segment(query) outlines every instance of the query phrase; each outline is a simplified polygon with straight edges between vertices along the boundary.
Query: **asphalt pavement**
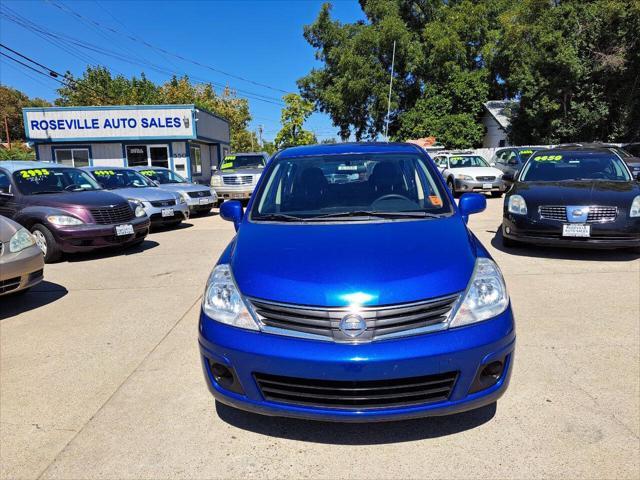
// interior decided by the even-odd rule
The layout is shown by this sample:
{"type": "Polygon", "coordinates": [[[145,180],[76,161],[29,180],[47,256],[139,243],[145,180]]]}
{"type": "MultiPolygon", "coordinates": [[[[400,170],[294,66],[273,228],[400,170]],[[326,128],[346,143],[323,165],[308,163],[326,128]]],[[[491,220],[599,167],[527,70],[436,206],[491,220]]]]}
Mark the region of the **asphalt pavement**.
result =
{"type": "Polygon", "coordinates": [[[45,268],[46,282],[21,297],[0,299],[0,478],[94,478],[117,479],[152,478],[509,478],[640,478],[640,258],[626,251],[591,251],[538,248],[502,249],[499,232],[502,199],[488,199],[488,211],[472,217],[470,225],[503,269],[516,315],[518,340],[510,389],[496,405],[454,416],[375,424],[335,424],[257,416],[215,404],[203,381],[197,344],[197,322],[201,293],[210,270],[235,231],[217,215],[192,219],[181,229],[152,233],[140,248],[129,251],[77,255],[45,268]]]}

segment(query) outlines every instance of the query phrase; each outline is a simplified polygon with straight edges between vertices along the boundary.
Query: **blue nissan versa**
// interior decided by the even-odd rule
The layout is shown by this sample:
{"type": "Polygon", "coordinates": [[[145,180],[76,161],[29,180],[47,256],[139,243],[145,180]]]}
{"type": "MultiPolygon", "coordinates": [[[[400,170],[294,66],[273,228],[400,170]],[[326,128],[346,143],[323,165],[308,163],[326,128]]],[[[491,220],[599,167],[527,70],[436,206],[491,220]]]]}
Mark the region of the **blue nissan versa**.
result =
{"type": "Polygon", "coordinates": [[[493,403],[506,391],[512,367],[515,338],[514,320],[506,287],[499,268],[466,225],[467,215],[484,210],[487,200],[479,194],[464,194],[457,207],[431,159],[414,145],[369,143],[295,147],[280,152],[271,159],[245,212],[237,200],[223,203],[221,217],[234,222],[237,234],[221,256],[206,285],[199,326],[199,340],[206,381],[215,398],[228,405],[261,414],[339,421],[374,421],[456,413],[493,403]],[[344,180],[333,183],[326,178],[338,175],[344,180]]]}

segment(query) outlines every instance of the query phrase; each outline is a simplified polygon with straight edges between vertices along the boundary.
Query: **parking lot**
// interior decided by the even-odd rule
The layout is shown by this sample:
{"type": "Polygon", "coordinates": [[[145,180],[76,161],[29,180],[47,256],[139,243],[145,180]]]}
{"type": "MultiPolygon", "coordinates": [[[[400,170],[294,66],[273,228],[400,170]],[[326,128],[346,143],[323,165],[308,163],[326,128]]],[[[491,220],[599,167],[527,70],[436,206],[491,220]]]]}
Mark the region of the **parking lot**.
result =
{"type": "Polygon", "coordinates": [[[503,199],[488,199],[488,210],[471,218],[471,226],[504,271],[517,319],[518,341],[511,387],[497,405],[454,416],[381,424],[331,424],[259,416],[216,405],[206,388],[200,366],[197,339],[197,323],[201,294],[209,271],[234,233],[233,226],[216,215],[191,219],[183,228],[153,233],[140,248],[125,252],[83,254],[46,267],[44,282],[22,297],[0,299],[0,456],[2,478],[460,478],[484,477],[639,478],[640,466],[640,258],[629,252],[522,248],[504,251],[498,233],[503,199]]]}

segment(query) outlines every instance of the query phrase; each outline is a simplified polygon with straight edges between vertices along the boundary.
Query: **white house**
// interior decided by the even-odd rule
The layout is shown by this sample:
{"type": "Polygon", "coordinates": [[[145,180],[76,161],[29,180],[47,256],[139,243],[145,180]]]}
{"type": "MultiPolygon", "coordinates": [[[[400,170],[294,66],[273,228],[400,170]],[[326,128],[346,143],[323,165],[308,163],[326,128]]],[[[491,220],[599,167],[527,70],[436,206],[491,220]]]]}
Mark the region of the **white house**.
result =
{"type": "Polygon", "coordinates": [[[484,103],[485,113],[482,118],[482,122],[486,128],[486,132],[483,141],[483,148],[496,148],[510,145],[507,135],[508,128],[510,124],[510,108],[517,102],[508,100],[495,100],[484,103]]]}

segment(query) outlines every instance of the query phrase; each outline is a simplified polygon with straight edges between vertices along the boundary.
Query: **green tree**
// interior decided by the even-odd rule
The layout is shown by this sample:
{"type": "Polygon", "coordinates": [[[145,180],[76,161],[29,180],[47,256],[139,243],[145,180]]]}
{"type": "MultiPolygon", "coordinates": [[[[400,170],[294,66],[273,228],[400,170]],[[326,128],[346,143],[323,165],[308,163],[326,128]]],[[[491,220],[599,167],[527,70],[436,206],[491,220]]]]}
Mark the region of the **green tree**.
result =
{"type": "Polygon", "coordinates": [[[0,85],[0,136],[3,142],[7,142],[4,122],[6,117],[9,130],[9,134],[12,144],[17,143],[24,142],[25,136],[22,112],[22,108],[29,107],[35,107],[50,106],[51,104],[44,99],[36,98],[30,98],[25,94],[18,90],[4,85],[0,85]]]}
{"type": "Polygon", "coordinates": [[[511,139],[518,143],[541,142],[550,143],[591,140],[616,141],[638,140],[640,136],[640,21],[640,3],[635,0],[609,0],[549,2],[545,0],[524,0],[500,17],[505,34],[499,53],[502,58],[502,74],[508,94],[519,97],[520,104],[512,123],[511,139]]]}
{"type": "Polygon", "coordinates": [[[299,95],[291,93],[284,96],[285,107],[281,111],[281,123],[282,127],[276,136],[274,142],[278,149],[292,146],[313,144],[317,142],[315,135],[311,132],[303,129],[304,123],[314,110],[313,103],[304,99],[299,95]]]}

